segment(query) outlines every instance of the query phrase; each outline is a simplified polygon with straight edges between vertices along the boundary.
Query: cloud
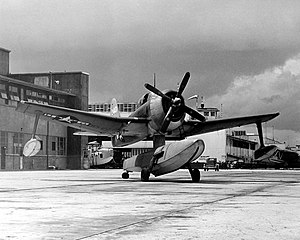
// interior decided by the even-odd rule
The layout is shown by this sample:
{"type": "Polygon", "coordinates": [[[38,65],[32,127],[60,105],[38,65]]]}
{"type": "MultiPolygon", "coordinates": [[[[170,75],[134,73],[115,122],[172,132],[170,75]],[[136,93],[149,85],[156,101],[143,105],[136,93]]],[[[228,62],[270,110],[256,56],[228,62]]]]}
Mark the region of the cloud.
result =
{"type": "Polygon", "coordinates": [[[270,97],[261,98],[261,100],[267,103],[272,103],[276,104],[276,101],[278,101],[282,98],[281,97],[280,95],[274,95],[270,97]]]}
{"type": "Polygon", "coordinates": [[[300,127],[299,123],[300,117],[300,54],[284,62],[284,65],[265,70],[264,72],[259,74],[250,76],[251,75],[236,77],[230,86],[224,94],[214,96],[208,99],[209,104],[213,106],[220,106],[221,103],[224,111],[223,116],[259,114],[279,111],[281,115],[272,122],[278,130],[287,130],[297,132],[300,137],[300,127]]]}
{"type": "Polygon", "coordinates": [[[298,46],[300,39],[300,16],[298,12],[300,3],[296,1],[262,1],[258,0],[246,1],[233,0],[229,1],[199,1],[195,0],[183,1],[179,0],[167,1],[155,0],[151,1],[145,0],[116,1],[104,0],[91,0],[87,1],[77,0],[68,1],[64,0],[31,0],[27,1],[17,0],[1,0],[0,18],[3,32],[7,34],[11,41],[7,43],[17,41],[21,44],[25,43],[33,47],[43,49],[56,47],[60,45],[73,49],[83,45],[93,47],[114,49],[131,47],[151,49],[156,46],[176,48],[187,48],[191,45],[201,44],[202,50],[242,50],[272,48],[291,46],[298,46]]]}
{"type": "Polygon", "coordinates": [[[153,72],[156,76],[159,89],[174,88],[186,71],[191,71],[191,79],[184,93],[186,98],[196,94],[202,95],[211,100],[215,107],[222,103],[227,115],[236,115],[280,111],[281,115],[276,122],[277,129],[290,129],[298,131],[297,122],[299,118],[299,84],[300,64],[299,57],[291,58],[300,51],[300,1],[260,0],[243,1],[237,0],[222,1],[218,0],[174,0],[170,1],[158,0],[100,0],[42,0],[0,0],[0,38],[1,46],[11,50],[11,72],[85,71],[90,74],[90,102],[110,101],[111,97],[116,97],[121,101],[134,101],[145,91],[143,84],[152,81],[153,72]],[[220,99],[209,97],[216,94],[220,99]]]}

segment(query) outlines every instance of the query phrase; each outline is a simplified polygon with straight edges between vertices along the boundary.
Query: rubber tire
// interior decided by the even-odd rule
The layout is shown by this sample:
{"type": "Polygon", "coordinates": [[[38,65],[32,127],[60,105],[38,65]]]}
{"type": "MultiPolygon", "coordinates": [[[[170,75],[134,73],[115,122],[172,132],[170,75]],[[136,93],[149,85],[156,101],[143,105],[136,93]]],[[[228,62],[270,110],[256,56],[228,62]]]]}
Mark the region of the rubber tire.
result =
{"type": "Polygon", "coordinates": [[[128,172],[123,172],[122,175],[123,180],[124,179],[128,179],[129,177],[129,176],[128,172]]]}
{"type": "Polygon", "coordinates": [[[193,182],[200,182],[200,171],[197,169],[192,169],[191,173],[192,181],[193,182]]]}
{"type": "Polygon", "coordinates": [[[150,172],[147,168],[143,168],[141,172],[141,181],[145,182],[149,181],[150,173],[150,172]]]}

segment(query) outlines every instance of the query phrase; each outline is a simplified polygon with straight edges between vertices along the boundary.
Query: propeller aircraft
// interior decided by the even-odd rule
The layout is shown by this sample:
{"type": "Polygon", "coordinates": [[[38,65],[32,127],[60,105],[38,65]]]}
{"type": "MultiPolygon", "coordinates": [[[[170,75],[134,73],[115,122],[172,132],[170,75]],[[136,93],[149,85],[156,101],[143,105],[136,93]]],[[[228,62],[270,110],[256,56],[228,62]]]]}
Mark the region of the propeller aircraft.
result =
{"type": "MultiPolygon", "coordinates": [[[[202,114],[186,105],[182,94],[187,85],[190,78],[190,73],[186,72],[179,86],[178,90],[167,90],[161,91],[155,87],[147,83],[145,84],[145,88],[150,91],[139,100],[139,108],[128,117],[122,117],[118,114],[107,116],[84,111],[23,101],[19,102],[16,110],[28,114],[36,114],[32,137],[25,145],[23,154],[26,156],[32,156],[36,154],[41,146],[36,136],[35,137],[38,122],[40,117],[48,120],[55,121],[61,124],[102,136],[107,136],[111,137],[113,147],[122,147],[151,137],[153,141],[153,150],[124,160],[122,178],[126,179],[129,178],[129,172],[136,171],[141,172],[141,181],[148,181],[151,174],[158,176],[172,172],[184,167],[188,168],[193,182],[200,182],[200,173],[198,169],[192,169],[191,164],[196,159],[201,156],[205,148],[205,143],[200,139],[189,139],[187,137],[204,133],[256,123],[259,134],[261,147],[256,151],[256,157],[259,158],[268,153],[268,149],[263,145],[262,123],[277,117],[280,113],[275,113],[259,115],[230,118],[226,118],[211,120],[207,120],[202,114]],[[180,139],[182,140],[169,143],[165,142],[166,137],[171,137],[180,139]],[[190,115],[195,120],[185,120],[186,114],[190,115]]],[[[117,113],[116,108],[113,112],[117,113]]]]}
{"type": "MultiPolygon", "coordinates": [[[[290,150],[286,149],[281,149],[275,145],[268,145],[270,146],[266,146],[264,151],[267,153],[263,154],[259,154],[259,156],[255,158],[254,162],[252,167],[273,167],[277,169],[282,168],[299,168],[300,166],[300,158],[299,154],[295,151],[290,150]]],[[[257,154],[257,152],[254,153],[257,154]]]]}

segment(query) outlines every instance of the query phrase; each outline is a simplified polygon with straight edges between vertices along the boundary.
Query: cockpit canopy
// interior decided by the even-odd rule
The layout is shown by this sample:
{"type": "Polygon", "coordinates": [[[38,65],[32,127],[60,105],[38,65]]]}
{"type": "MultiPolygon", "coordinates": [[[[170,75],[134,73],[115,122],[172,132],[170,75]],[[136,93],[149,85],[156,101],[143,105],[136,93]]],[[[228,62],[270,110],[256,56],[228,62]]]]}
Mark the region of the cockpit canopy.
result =
{"type": "Polygon", "coordinates": [[[145,94],[138,100],[138,107],[139,107],[146,103],[148,99],[150,93],[149,92],[145,94]]]}

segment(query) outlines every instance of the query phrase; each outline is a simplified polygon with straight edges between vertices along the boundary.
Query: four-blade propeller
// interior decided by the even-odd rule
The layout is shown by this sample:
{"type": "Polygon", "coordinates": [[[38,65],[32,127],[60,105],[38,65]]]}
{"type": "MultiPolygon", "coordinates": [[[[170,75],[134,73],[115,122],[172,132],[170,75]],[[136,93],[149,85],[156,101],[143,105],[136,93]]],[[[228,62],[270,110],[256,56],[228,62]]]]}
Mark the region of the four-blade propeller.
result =
{"type": "Polygon", "coordinates": [[[190,73],[188,71],[184,76],[179,86],[178,92],[177,92],[176,96],[172,97],[170,97],[163,93],[159,90],[153,86],[147,83],[145,84],[145,88],[166,100],[169,104],[170,106],[164,119],[160,130],[163,134],[164,133],[166,132],[173,117],[175,112],[179,111],[183,111],[183,113],[187,113],[188,114],[194,118],[199,120],[199,121],[203,122],[207,119],[197,111],[185,105],[184,102],[182,95],[183,92],[188,83],[190,77],[190,73]]]}

